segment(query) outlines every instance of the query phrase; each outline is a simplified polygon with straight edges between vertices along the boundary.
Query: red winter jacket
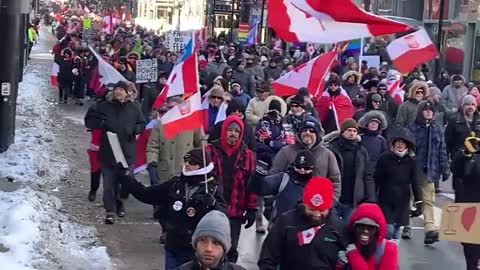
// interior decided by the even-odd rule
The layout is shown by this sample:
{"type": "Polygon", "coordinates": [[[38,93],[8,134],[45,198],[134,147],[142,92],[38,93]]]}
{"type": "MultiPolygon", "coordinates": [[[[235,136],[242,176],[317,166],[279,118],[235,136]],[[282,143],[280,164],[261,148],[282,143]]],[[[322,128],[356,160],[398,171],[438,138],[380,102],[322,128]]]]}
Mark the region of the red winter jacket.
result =
{"type": "MultiPolygon", "coordinates": [[[[386,241],[384,252],[382,258],[380,259],[378,268],[375,268],[375,257],[373,254],[367,261],[363,258],[358,249],[352,250],[346,254],[349,264],[352,270],[398,270],[398,252],[397,245],[390,241],[386,241]]],[[[377,247],[381,244],[385,237],[386,231],[386,221],[382,211],[377,204],[365,203],[359,206],[352,214],[349,224],[349,230],[353,231],[353,223],[361,218],[368,218],[373,219],[376,223],[380,225],[379,232],[379,236],[377,242],[377,247]]],[[[356,244],[359,249],[360,246],[356,244]]]]}
{"type": "Polygon", "coordinates": [[[242,143],[243,131],[243,121],[237,116],[232,116],[227,117],[222,126],[222,128],[220,140],[214,141],[213,144],[207,146],[206,151],[209,154],[214,165],[214,171],[218,178],[218,181],[222,190],[225,190],[225,185],[231,187],[231,194],[224,195],[224,198],[231,198],[227,202],[228,206],[227,213],[229,217],[238,218],[242,218],[244,213],[248,209],[256,209],[256,194],[247,191],[247,185],[250,177],[255,171],[255,154],[242,143]],[[226,142],[226,131],[229,124],[234,121],[242,128],[242,133],[237,144],[233,146],[229,146],[226,142]],[[225,170],[230,172],[233,176],[233,183],[224,183],[223,174],[225,170]],[[234,156],[233,168],[224,168],[224,158],[234,156]]]}

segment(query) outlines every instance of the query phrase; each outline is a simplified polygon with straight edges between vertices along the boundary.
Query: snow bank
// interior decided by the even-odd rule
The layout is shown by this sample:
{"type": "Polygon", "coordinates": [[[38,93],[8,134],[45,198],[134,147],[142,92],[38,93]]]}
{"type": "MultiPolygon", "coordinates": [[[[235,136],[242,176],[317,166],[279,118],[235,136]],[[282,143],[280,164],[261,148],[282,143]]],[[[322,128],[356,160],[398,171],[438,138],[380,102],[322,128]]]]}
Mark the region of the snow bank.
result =
{"type": "Polygon", "coordinates": [[[17,114],[15,142],[6,152],[0,154],[0,178],[13,177],[16,181],[41,183],[58,181],[68,170],[68,166],[65,162],[60,149],[55,149],[55,139],[52,129],[56,124],[50,113],[53,110],[52,105],[47,99],[48,95],[47,91],[51,91],[48,84],[45,74],[49,74],[48,68],[42,65],[35,64],[30,66],[19,86],[19,90],[17,102],[17,114]]]}
{"type": "Polygon", "coordinates": [[[0,192],[0,264],[3,269],[13,270],[40,269],[93,270],[103,270],[112,268],[109,258],[104,247],[92,247],[95,240],[93,231],[87,227],[69,222],[67,217],[58,213],[57,209],[61,207],[60,201],[54,197],[50,197],[42,193],[36,192],[30,189],[24,189],[14,192],[0,192]]]}

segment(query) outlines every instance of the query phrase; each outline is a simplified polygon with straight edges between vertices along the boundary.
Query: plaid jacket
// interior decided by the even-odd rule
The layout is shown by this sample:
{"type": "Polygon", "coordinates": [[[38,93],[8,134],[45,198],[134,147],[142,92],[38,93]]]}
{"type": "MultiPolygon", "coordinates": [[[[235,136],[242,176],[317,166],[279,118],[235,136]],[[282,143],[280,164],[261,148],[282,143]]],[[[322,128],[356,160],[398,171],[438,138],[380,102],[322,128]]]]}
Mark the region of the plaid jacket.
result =
{"type": "Polygon", "coordinates": [[[214,164],[214,171],[217,176],[220,187],[224,190],[223,170],[231,171],[233,176],[232,191],[230,195],[230,201],[227,202],[227,213],[229,217],[236,218],[242,218],[246,209],[256,209],[256,196],[254,193],[247,191],[247,186],[249,179],[255,172],[255,154],[243,144],[242,144],[238,150],[232,154],[235,155],[234,168],[223,168],[223,160],[226,154],[225,154],[219,141],[217,141],[207,146],[206,150],[214,164]]]}

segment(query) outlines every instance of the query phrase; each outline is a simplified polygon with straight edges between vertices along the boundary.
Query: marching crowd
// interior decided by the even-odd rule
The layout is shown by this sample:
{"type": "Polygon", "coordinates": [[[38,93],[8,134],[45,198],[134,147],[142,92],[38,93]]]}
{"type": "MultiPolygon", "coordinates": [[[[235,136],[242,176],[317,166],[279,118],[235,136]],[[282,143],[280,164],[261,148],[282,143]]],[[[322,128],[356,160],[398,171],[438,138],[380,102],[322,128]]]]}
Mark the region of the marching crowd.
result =
{"type": "MultiPolygon", "coordinates": [[[[237,248],[242,229],[255,225],[257,233],[267,233],[258,262],[259,269],[313,269],[392,270],[398,268],[397,240],[411,238],[410,218],[423,215],[425,232],[424,243],[429,245],[439,241],[433,212],[438,183],[452,177],[456,202],[480,202],[480,155],[478,143],[480,139],[479,90],[475,84],[466,82],[462,75],[443,72],[438,79],[428,80],[424,65],[405,76],[398,74],[385,58],[379,68],[358,65],[352,56],[333,67],[323,95],[314,97],[305,87],[292,96],[276,96],[270,84],[320,52],[307,52],[306,47],[246,46],[227,42],[224,35],[211,38],[201,46],[198,56],[201,93],[209,92],[208,124],[200,130],[182,132],[167,140],[160,119],[167,111],[183,102],[182,96],[172,97],[160,106],[153,106],[178,58],[177,54],[164,48],[161,37],[137,27],[117,27],[114,35],[97,34],[92,47],[125,77],[114,85],[101,86],[96,59],[85,45],[81,33],[66,33],[67,20],[57,28],[58,42],[52,50],[59,67],[59,102],[67,103],[71,96],[77,105],[83,105],[86,95],[96,100],[85,117],[85,126],[91,131],[92,139],[88,152],[91,166],[91,188],[87,199],[94,201],[102,178],[106,223],[111,224],[126,214],[123,205],[129,194],[152,207],[154,216],[162,226],[161,243],[165,244],[165,269],[244,269],[235,264],[238,258],[237,248]],[[147,169],[151,184],[147,187],[135,179],[133,172],[136,139],[150,122],[156,119],[147,146],[147,169]],[[136,61],[142,59],[158,59],[158,83],[135,84],[136,61]],[[107,132],[117,133],[129,170],[119,168],[107,138],[107,132]],[[401,80],[401,88],[407,93],[400,102],[390,95],[389,86],[393,80],[401,80]],[[227,105],[225,119],[218,119],[223,105],[227,105]]],[[[468,270],[480,267],[480,245],[463,243],[468,270]]]]}

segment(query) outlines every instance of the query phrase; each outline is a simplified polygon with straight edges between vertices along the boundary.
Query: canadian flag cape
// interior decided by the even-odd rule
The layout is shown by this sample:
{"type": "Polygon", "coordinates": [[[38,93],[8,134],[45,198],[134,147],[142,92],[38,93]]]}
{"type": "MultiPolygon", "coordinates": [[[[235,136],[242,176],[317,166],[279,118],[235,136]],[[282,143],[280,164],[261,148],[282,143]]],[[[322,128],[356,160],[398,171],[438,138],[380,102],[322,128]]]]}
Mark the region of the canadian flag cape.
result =
{"type": "Polygon", "coordinates": [[[361,9],[350,0],[269,0],[267,5],[268,11],[268,25],[273,28],[278,37],[285,41],[298,42],[333,43],[341,41],[408,31],[411,27],[405,24],[388,19],[368,13],[361,9]]]}
{"type": "Polygon", "coordinates": [[[155,119],[149,122],[143,132],[137,137],[136,142],[136,158],[134,168],[134,173],[136,174],[146,169],[147,167],[147,163],[146,152],[147,146],[151,133],[152,130],[155,126],[158,121],[159,120],[155,119]]]}
{"type": "Polygon", "coordinates": [[[438,56],[438,52],[427,33],[423,28],[413,33],[394,40],[386,48],[392,62],[399,72],[404,73],[408,73],[417,66],[433,59],[438,56]]]}
{"type": "Polygon", "coordinates": [[[57,63],[53,62],[51,72],[50,81],[52,86],[58,86],[58,81],[59,65],[57,63]]]}
{"type": "Polygon", "coordinates": [[[185,101],[169,110],[161,119],[163,125],[165,138],[169,139],[173,137],[180,132],[185,131],[197,129],[202,127],[204,118],[205,111],[202,107],[201,100],[201,93],[197,92],[185,101]]]}
{"type": "Polygon", "coordinates": [[[112,15],[108,15],[108,16],[103,17],[103,32],[107,34],[112,34],[114,33],[113,26],[113,19],[112,15]]]}
{"type": "MultiPolygon", "coordinates": [[[[203,124],[205,132],[208,133],[209,125],[208,113],[209,107],[209,98],[212,90],[208,90],[202,97],[202,109],[205,111],[204,115],[203,124]]],[[[226,117],[226,110],[228,106],[229,105],[225,102],[221,104],[215,120],[214,124],[216,124],[221,121],[224,121],[226,117]]]]}
{"type": "Polygon", "coordinates": [[[271,85],[274,91],[277,96],[290,96],[296,94],[299,88],[306,87],[312,95],[316,95],[319,90],[323,88],[323,82],[337,56],[337,52],[335,49],[334,51],[328,52],[316,57],[292,70],[275,81],[271,85]]]}
{"type": "Polygon", "coordinates": [[[387,88],[390,95],[395,101],[399,106],[404,100],[405,92],[400,86],[400,80],[392,80],[387,82],[387,88]]]}
{"type": "Polygon", "coordinates": [[[324,91],[323,95],[316,100],[315,106],[319,116],[319,118],[327,134],[328,133],[335,130],[339,130],[342,122],[347,118],[351,118],[354,112],[354,108],[350,99],[346,91],[342,87],[339,95],[332,97],[328,91],[324,91]]]}

